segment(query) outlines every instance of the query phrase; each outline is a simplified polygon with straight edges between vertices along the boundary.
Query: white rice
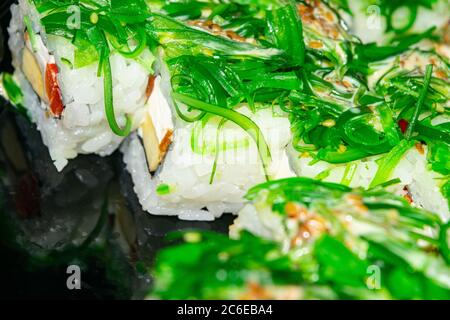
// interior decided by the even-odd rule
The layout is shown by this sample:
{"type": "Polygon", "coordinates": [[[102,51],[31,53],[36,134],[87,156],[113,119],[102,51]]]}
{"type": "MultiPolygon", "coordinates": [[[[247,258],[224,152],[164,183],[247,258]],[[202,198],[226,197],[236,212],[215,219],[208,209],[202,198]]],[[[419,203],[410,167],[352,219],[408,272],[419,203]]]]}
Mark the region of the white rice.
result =
{"type": "MultiPolygon", "coordinates": [[[[57,169],[62,170],[67,164],[69,160],[74,158],[79,154],[88,154],[93,153],[103,156],[110,155],[119,145],[123,139],[112,132],[106,119],[104,108],[103,87],[103,77],[97,77],[97,63],[78,69],[72,69],[64,63],[62,58],[74,62],[74,46],[67,40],[61,37],[47,36],[42,30],[36,10],[25,0],[20,0],[18,5],[13,5],[11,9],[12,13],[11,23],[8,30],[10,35],[9,44],[13,57],[13,64],[16,69],[16,76],[24,90],[28,113],[40,132],[57,169]],[[59,69],[58,80],[65,108],[60,119],[55,119],[47,114],[48,106],[43,102],[39,102],[39,98],[28,84],[21,71],[21,59],[24,46],[23,32],[25,28],[23,21],[25,14],[32,20],[34,32],[39,32],[47,50],[54,56],[59,69]]],[[[137,62],[123,57],[118,54],[112,54],[111,59],[113,82],[114,108],[119,125],[125,125],[125,113],[132,116],[135,129],[139,124],[143,115],[146,98],[145,94],[150,70],[137,62]]],[[[152,54],[147,50],[142,54],[148,56],[152,54]]]]}
{"type": "MultiPolygon", "coordinates": [[[[396,167],[389,179],[400,179],[401,182],[389,188],[389,191],[393,192],[399,195],[405,195],[404,188],[406,186],[413,199],[415,205],[432,212],[438,213],[444,221],[450,220],[450,212],[447,199],[443,195],[440,189],[443,181],[441,175],[428,169],[427,158],[428,148],[423,146],[424,152],[423,154],[414,147],[407,152],[396,167]]],[[[312,157],[303,157],[290,146],[289,153],[292,165],[297,175],[302,177],[317,178],[320,174],[327,173],[323,179],[324,182],[342,183],[344,176],[347,164],[339,165],[335,165],[322,161],[310,165],[312,157]]],[[[354,161],[355,169],[353,177],[350,182],[349,186],[353,188],[368,188],[376,175],[379,165],[378,161],[382,156],[378,156],[358,161],[354,161]]]]}
{"type": "MultiPolygon", "coordinates": [[[[161,215],[178,215],[181,220],[213,220],[219,217],[224,213],[236,213],[242,206],[244,201],[243,197],[249,188],[266,180],[258,154],[256,145],[242,129],[231,123],[225,125],[221,132],[228,142],[237,140],[240,147],[220,151],[214,181],[210,183],[211,175],[215,159],[215,153],[204,149],[204,154],[193,152],[191,145],[192,130],[196,124],[188,124],[179,119],[174,134],[174,141],[162,165],[153,177],[149,173],[144,149],[139,138],[135,135],[123,148],[125,162],[134,182],[134,188],[144,209],[152,214],[161,215]],[[158,195],[156,188],[162,184],[169,185],[171,192],[166,195],[158,195]]],[[[252,118],[259,126],[267,138],[272,154],[272,162],[271,171],[276,173],[275,178],[294,176],[288,165],[287,157],[284,150],[290,139],[288,118],[283,117],[273,118],[271,109],[259,111],[252,118]]],[[[208,141],[205,145],[215,147],[217,124],[210,123],[204,128],[204,139],[208,141]]]]}
{"type": "MultiPolygon", "coordinates": [[[[197,124],[187,123],[175,117],[174,121],[175,127],[174,140],[169,151],[157,172],[152,176],[149,172],[144,148],[137,134],[132,137],[122,148],[125,163],[134,183],[134,189],[144,210],[156,215],[173,215],[185,220],[213,220],[225,213],[237,213],[243,206],[245,202],[243,198],[249,188],[265,180],[256,146],[249,136],[236,125],[229,123],[221,130],[227,141],[248,141],[249,147],[220,151],[214,181],[210,184],[211,173],[215,159],[215,153],[206,151],[201,154],[194,152],[191,145],[192,132],[197,124]],[[158,195],[157,188],[161,185],[170,186],[170,194],[158,195]]],[[[289,121],[285,115],[280,115],[270,108],[258,111],[250,116],[259,127],[268,141],[273,160],[271,168],[274,179],[295,176],[315,178],[326,172],[324,181],[341,183],[345,173],[346,165],[334,165],[323,161],[310,165],[312,158],[300,156],[291,145],[291,133],[289,121]]],[[[446,221],[450,218],[449,206],[440,189],[441,182],[440,175],[428,170],[426,157],[427,149],[424,145],[424,155],[414,148],[407,152],[389,179],[399,178],[402,182],[389,188],[394,193],[405,195],[404,187],[408,187],[408,191],[412,195],[415,205],[437,213],[446,221]]],[[[373,180],[378,169],[377,161],[381,156],[354,162],[355,172],[349,186],[354,188],[359,187],[368,188],[373,180]]],[[[164,66],[158,68],[162,74],[161,88],[155,87],[154,92],[163,91],[157,96],[168,97],[163,104],[171,106],[172,114],[176,114],[170,98],[170,84],[167,70],[164,66]]],[[[203,130],[203,140],[208,147],[215,146],[218,122],[210,121],[203,130]]],[[[249,109],[243,105],[238,111],[244,114],[250,115],[249,109]]],[[[255,222],[255,229],[262,230],[255,222]]]]}

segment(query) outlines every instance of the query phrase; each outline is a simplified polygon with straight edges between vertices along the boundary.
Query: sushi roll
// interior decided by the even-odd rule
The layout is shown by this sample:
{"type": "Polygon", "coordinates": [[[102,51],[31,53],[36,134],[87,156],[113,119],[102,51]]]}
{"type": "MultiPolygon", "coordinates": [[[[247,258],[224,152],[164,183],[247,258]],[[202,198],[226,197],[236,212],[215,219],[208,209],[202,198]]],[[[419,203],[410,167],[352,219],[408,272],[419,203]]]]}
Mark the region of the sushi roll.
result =
{"type": "Polygon", "coordinates": [[[143,117],[153,75],[154,55],[149,51],[144,25],[148,15],[148,8],[143,0],[121,1],[80,1],[66,0],[60,1],[20,0],[18,4],[11,7],[12,17],[9,29],[9,46],[12,53],[15,76],[23,92],[27,113],[39,130],[57,169],[62,170],[68,162],[79,154],[97,154],[104,156],[111,154],[131,131],[138,127],[143,117]]]}
{"type": "Polygon", "coordinates": [[[450,89],[448,60],[434,52],[415,49],[406,49],[400,54],[389,53],[391,47],[355,44],[357,48],[353,66],[358,72],[351,70],[341,80],[328,73],[319,84],[310,81],[312,93],[307,94],[300,92],[291,93],[290,99],[298,105],[292,106],[290,119],[294,137],[288,151],[293,168],[298,176],[313,178],[323,181],[339,183],[354,187],[370,188],[384,184],[391,191],[404,196],[415,205],[440,214],[444,220],[450,219],[449,202],[448,156],[450,151],[448,131],[448,98],[450,89]],[[364,55],[364,50],[373,50],[375,54],[364,55]],[[361,69],[365,77],[361,82],[361,69]]]}
{"type": "MultiPolygon", "coordinates": [[[[155,215],[177,215],[180,219],[195,220],[213,220],[225,213],[236,213],[242,205],[242,197],[248,188],[271,177],[278,178],[292,176],[285,149],[290,140],[289,121],[274,100],[287,89],[298,86],[298,80],[293,72],[277,71],[290,63],[282,50],[259,43],[260,34],[253,34],[246,38],[230,28],[223,28],[204,17],[193,20],[174,19],[163,13],[152,13],[149,29],[160,45],[158,49],[157,75],[150,101],[149,114],[137,133],[123,148],[125,162],[134,182],[134,188],[144,209],[155,215]]],[[[298,27],[297,12],[289,6],[293,27],[298,27]]],[[[230,23],[238,19],[235,12],[231,12],[228,18],[230,23]]]]}
{"type": "MultiPolygon", "coordinates": [[[[308,1],[295,3],[272,2],[268,5],[254,3],[231,6],[219,14],[212,11],[213,2],[193,2],[199,9],[191,14],[173,2],[149,2],[152,9],[148,30],[159,45],[157,50],[156,76],[147,119],[138,132],[123,148],[125,162],[134,182],[134,188],[144,209],[152,214],[176,215],[182,219],[199,220],[212,220],[224,213],[236,213],[242,206],[242,197],[251,186],[266,180],[294,176],[286,151],[292,139],[288,114],[282,109],[289,92],[300,89],[299,71],[305,62],[305,46],[313,55],[326,57],[336,65],[344,65],[348,60],[349,43],[352,38],[346,31],[339,16],[322,1],[312,4],[308,1]]],[[[345,71],[339,68],[335,74],[345,71]]]]}
{"type": "Polygon", "coordinates": [[[448,59],[433,52],[423,51],[414,49],[394,58],[389,58],[379,64],[375,62],[371,67],[374,73],[367,79],[372,86],[374,91],[390,100],[399,125],[402,132],[416,140],[414,147],[407,151],[402,161],[397,168],[398,174],[406,184],[406,189],[411,195],[414,202],[428,210],[439,213],[444,220],[450,219],[449,203],[450,199],[450,183],[449,179],[450,169],[448,160],[450,155],[450,138],[449,131],[450,119],[448,111],[450,106],[450,71],[448,59]],[[424,92],[423,86],[427,85],[429,80],[429,85],[426,96],[421,106],[420,94],[424,92]],[[412,113],[410,105],[414,105],[417,118],[408,116],[412,113]],[[411,90],[415,90],[416,94],[411,94],[411,90]]]}
{"type": "Polygon", "coordinates": [[[157,282],[149,294],[149,298],[176,299],[390,299],[436,299],[449,297],[450,291],[448,244],[445,240],[448,228],[437,215],[412,207],[405,199],[388,193],[381,189],[365,190],[303,178],[292,178],[266,183],[253,187],[246,196],[248,202],[230,230],[231,238],[211,233],[191,232],[173,235],[170,239],[182,239],[182,243],[163,250],[158,256],[152,272],[157,282]],[[203,273],[195,272],[201,265],[203,273]]]}
{"type": "MultiPolygon", "coordinates": [[[[351,246],[358,247],[357,243],[352,243],[351,237],[363,237],[367,239],[391,240],[391,237],[402,238],[402,234],[410,228],[418,227],[418,238],[410,241],[417,241],[423,244],[420,239],[428,236],[439,237],[440,232],[445,231],[445,223],[437,214],[428,212],[414,207],[404,198],[388,192],[380,187],[369,189],[357,188],[353,189],[344,185],[319,181],[307,178],[295,177],[261,184],[250,189],[246,196],[249,203],[239,212],[238,217],[230,228],[230,235],[234,238],[238,238],[243,231],[247,231],[258,236],[278,242],[286,252],[315,240],[324,234],[345,234],[351,246]],[[423,219],[423,224],[418,225],[416,219],[423,219]]],[[[397,238],[398,244],[403,241],[397,238]]]]}

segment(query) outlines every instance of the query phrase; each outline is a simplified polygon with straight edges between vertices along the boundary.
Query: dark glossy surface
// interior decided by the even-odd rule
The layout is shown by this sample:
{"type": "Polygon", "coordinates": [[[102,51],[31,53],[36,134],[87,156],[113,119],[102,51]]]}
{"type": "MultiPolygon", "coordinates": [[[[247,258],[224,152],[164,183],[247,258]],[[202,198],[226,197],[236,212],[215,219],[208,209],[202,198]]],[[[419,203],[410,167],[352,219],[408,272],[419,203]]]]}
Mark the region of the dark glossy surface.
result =
{"type": "MultiPolygon", "coordinates": [[[[157,251],[166,244],[165,235],[170,232],[189,229],[213,230],[226,233],[233,218],[228,215],[213,223],[181,221],[172,217],[157,217],[143,212],[132,190],[131,178],[126,171],[119,151],[107,158],[92,156],[81,156],[71,161],[61,174],[57,172],[35,126],[19,115],[14,114],[6,101],[0,97],[0,298],[18,298],[105,299],[116,298],[121,299],[142,298],[151,285],[151,279],[147,271],[157,251]],[[67,266],[75,264],[81,267],[82,290],[67,290],[67,266]]],[[[11,70],[9,52],[0,50],[1,72],[11,70]]],[[[1,21],[3,36],[10,16],[1,2],[1,21]]],[[[6,39],[2,38],[3,44],[4,49],[6,39]]]]}

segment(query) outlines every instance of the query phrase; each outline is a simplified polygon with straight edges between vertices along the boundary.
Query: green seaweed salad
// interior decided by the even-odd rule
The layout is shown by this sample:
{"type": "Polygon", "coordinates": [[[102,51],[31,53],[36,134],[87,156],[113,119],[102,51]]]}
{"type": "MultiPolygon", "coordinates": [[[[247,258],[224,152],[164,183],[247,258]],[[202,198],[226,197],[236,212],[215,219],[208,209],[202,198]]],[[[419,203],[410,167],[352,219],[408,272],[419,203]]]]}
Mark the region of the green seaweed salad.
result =
{"type": "MultiPolygon", "coordinates": [[[[132,127],[130,119],[122,129],[115,120],[109,57],[112,51],[136,59],[147,47],[162,65],[156,72],[169,77],[174,110],[182,121],[199,123],[203,126],[215,116],[221,119],[217,131],[226,120],[237,124],[256,141],[267,179],[272,179],[267,171],[271,158],[266,139],[252,117],[239,112],[239,107],[246,106],[253,112],[277,106],[290,121],[293,136],[292,147],[298,152],[332,164],[343,164],[380,155],[382,163],[369,191],[353,190],[340,186],[299,179],[268,183],[249,192],[249,200],[263,203],[279,218],[287,214],[286,203],[314,212],[328,227],[312,240],[292,246],[288,227],[284,238],[273,237],[273,243],[250,234],[243,221],[238,240],[212,234],[187,233],[182,236],[187,242],[161,252],[155,268],[157,283],[151,295],[161,298],[231,298],[243,297],[270,298],[283,297],[306,298],[449,298],[448,227],[434,215],[417,209],[379,189],[389,183],[389,176],[403,155],[417,144],[426,145],[428,167],[442,176],[440,186],[446,199],[450,201],[450,124],[449,120],[450,68],[448,57],[441,56],[433,49],[419,49],[418,43],[441,41],[438,30],[430,29],[420,34],[398,35],[389,45],[363,44],[351,34],[336,9],[348,10],[347,1],[236,0],[232,1],[80,0],[32,0],[42,15],[42,23],[47,33],[65,37],[72,41],[83,63],[99,63],[98,74],[104,76],[105,110],[112,130],[118,135],[127,135],[132,127]],[[75,4],[81,7],[81,25],[77,30],[67,27],[68,7],[75,4]],[[348,227],[343,216],[359,221],[370,231],[364,233],[348,227]],[[349,194],[358,200],[359,212],[345,202],[349,194]],[[381,281],[367,275],[367,269],[381,270],[381,281]],[[93,52],[93,61],[87,61],[82,52],[93,52]]],[[[382,1],[384,14],[390,17],[399,5],[399,1],[382,1]]],[[[434,1],[415,1],[408,5],[413,13],[421,6],[428,7],[434,1]]],[[[292,218],[276,220],[284,226],[292,218]]]]}
{"type": "MultiPolygon", "coordinates": [[[[72,41],[76,49],[75,54],[74,68],[80,68],[93,63],[98,62],[98,76],[103,76],[104,82],[104,93],[105,113],[112,131],[119,136],[126,136],[130,133],[132,126],[132,120],[128,115],[125,127],[121,128],[115,119],[113,95],[113,84],[110,60],[111,51],[117,52],[127,58],[138,59],[147,47],[148,36],[145,32],[145,25],[149,16],[149,11],[144,0],[112,0],[108,1],[100,0],[31,0],[41,17],[41,23],[46,33],[50,35],[62,36],[72,41]]],[[[32,28],[28,25],[28,30],[32,40],[32,28]]]]}
{"type": "Polygon", "coordinates": [[[412,207],[402,198],[387,193],[380,188],[367,191],[303,178],[293,178],[259,185],[250,190],[247,196],[260,215],[269,210],[272,218],[267,221],[269,226],[275,228],[278,220],[282,219],[284,228],[293,230],[289,249],[274,240],[266,240],[243,229],[234,240],[219,234],[192,232],[172,235],[171,240],[177,239],[183,242],[160,252],[153,273],[156,283],[149,296],[166,299],[447,299],[450,295],[450,277],[448,238],[448,225],[443,224],[437,216],[412,207]],[[319,222],[323,228],[316,227],[319,222]]]}

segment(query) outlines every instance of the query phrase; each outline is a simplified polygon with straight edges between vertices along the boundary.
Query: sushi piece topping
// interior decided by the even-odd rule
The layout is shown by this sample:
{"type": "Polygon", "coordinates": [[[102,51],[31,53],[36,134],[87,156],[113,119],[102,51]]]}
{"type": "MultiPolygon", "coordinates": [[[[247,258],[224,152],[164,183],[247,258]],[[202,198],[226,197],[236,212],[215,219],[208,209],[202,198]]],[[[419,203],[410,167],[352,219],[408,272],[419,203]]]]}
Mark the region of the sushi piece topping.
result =
{"type": "Polygon", "coordinates": [[[247,198],[250,202],[240,213],[231,231],[232,239],[215,233],[199,232],[176,233],[169,236],[168,241],[178,240],[182,242],[162,250],[157,256],[155,265],[151,272],[157,282],[149,294],[149,298],[174,299],[419,299],[433,299],[449,297],[450,293],[448,244],[447,239],[448,226],[434,214],[412,207],[403,198],[391,195],[380,188],[371,190],[353,189],[337,184],[322,183],[311,179],[293,178],[261,184],[249,191],[247,198]],[[196,272],[200,266],[203,272],[196,272]]]}

